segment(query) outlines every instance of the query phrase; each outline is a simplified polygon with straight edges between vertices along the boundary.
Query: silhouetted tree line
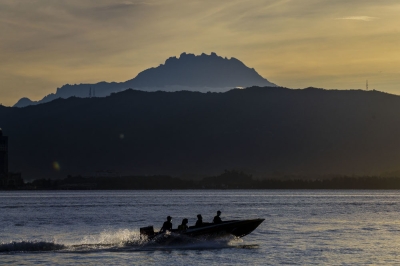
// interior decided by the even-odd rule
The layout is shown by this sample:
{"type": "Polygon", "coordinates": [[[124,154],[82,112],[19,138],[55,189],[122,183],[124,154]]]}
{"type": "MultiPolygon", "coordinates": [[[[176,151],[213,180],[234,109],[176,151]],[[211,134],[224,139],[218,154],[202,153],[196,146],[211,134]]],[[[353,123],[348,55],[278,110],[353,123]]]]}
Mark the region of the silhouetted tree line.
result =
{"type": "Polygon", "coordinates": [[[217,176],[206,177],[200,180],[186,180],[169,176],[137,176],[115,177],[93,177],[71,176],[61,180],[39,179],[25,184],[25,189],[74,190],[86,189],[107,190],[129,190],[142,189],[146,190],[167,189],[400,189],[400,178],[396,177],[353,177],[343,176],[326,179],[287,178],[277,179],[269,179],[261,180],[255,179],[250,175],[240,171],[233,170],[231,171],[225,170],[225,172],[217,176]]]}

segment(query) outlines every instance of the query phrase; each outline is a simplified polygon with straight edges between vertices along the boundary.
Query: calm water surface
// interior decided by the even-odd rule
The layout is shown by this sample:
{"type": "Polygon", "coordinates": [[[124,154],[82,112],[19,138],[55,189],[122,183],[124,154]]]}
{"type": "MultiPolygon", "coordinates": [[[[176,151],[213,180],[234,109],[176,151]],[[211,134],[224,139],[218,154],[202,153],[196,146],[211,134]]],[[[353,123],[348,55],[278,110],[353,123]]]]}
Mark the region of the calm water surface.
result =
{"type": "Polygon", "coordinates": [[[242,191],[128,191],[0,192],[0,265],[194,265],[225,265],[240,264],[263,265],[364,265],[369,264],[400,265],[400,191],[242,191]],[[189,224],[194,224],[197,214],[201,213],[205,221],[211,221],[217,210],[222,210],[222,220],[258,218],[267,219],[253,233],[242,239],[226,238],[213,241],[186,239],[178,244],[164,245],[142,242],[139,237],[139,227],[154,225],[157,230],[168,215],[172,215],[175,228],[183,218],[189,218],[189,224]]]}

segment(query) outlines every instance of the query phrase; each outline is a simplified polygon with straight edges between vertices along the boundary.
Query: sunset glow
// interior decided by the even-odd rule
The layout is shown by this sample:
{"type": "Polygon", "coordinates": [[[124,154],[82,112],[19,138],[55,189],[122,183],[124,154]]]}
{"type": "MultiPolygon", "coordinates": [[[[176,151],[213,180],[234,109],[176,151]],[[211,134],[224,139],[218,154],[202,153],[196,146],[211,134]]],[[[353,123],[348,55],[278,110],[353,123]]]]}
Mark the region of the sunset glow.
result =
{"type": "Polygon", "coordinates": [[[215,52],[220,56],[237,58],[275,84],[291,88],[318,87],[329,89],[364,89],[367,78],[370,88],[400,95],[400,77],[399,73],[400,57],[398,50],[400,44],[399,23],[400,2],[393,0],[371,1],[290,0],[220,1],[133,1],[92,0],[88,1],[59,1],[41,0],[37,1],[5,0],[0,2],[0,81],[0,104],[11,106],[24,96],[36,101],[65,84],[92,83],[103,81],[125,81],[132,78],[145,69],[163,64],[166,58],[185,52],[198,54],[215,52]]]}

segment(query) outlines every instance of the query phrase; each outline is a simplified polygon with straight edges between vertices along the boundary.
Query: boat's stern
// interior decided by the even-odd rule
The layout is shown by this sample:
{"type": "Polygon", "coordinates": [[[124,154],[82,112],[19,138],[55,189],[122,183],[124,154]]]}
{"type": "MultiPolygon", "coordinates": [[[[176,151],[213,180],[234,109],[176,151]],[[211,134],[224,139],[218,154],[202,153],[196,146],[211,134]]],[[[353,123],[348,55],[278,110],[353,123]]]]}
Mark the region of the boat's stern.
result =
{"type": "Polygon", "coordinates": [[[144,227],[140,228],[140,238],[143,239],[149,239],[153,238],[155,234],[154,229],[154,227],[152,226],[146,226],[148,227],[144,227]]]}

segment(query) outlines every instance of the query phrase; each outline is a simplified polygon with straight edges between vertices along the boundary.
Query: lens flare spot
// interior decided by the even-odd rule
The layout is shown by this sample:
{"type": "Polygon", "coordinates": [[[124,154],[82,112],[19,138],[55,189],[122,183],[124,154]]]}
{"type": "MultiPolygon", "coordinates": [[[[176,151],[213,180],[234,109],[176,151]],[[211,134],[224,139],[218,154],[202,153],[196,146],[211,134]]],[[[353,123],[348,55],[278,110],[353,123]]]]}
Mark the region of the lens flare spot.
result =
{"type": "Polygon", "coordinates": [[[54,170],[59,171],[60,169],[60,165],[56,160],[55,162],[54,160],[53,165],[54,170]]]}
{"type": "Polygon", "coordinates": [[[121,140],[124,139],[124,134],[121,133],[119,136],[119,137],[121,140]]]}

